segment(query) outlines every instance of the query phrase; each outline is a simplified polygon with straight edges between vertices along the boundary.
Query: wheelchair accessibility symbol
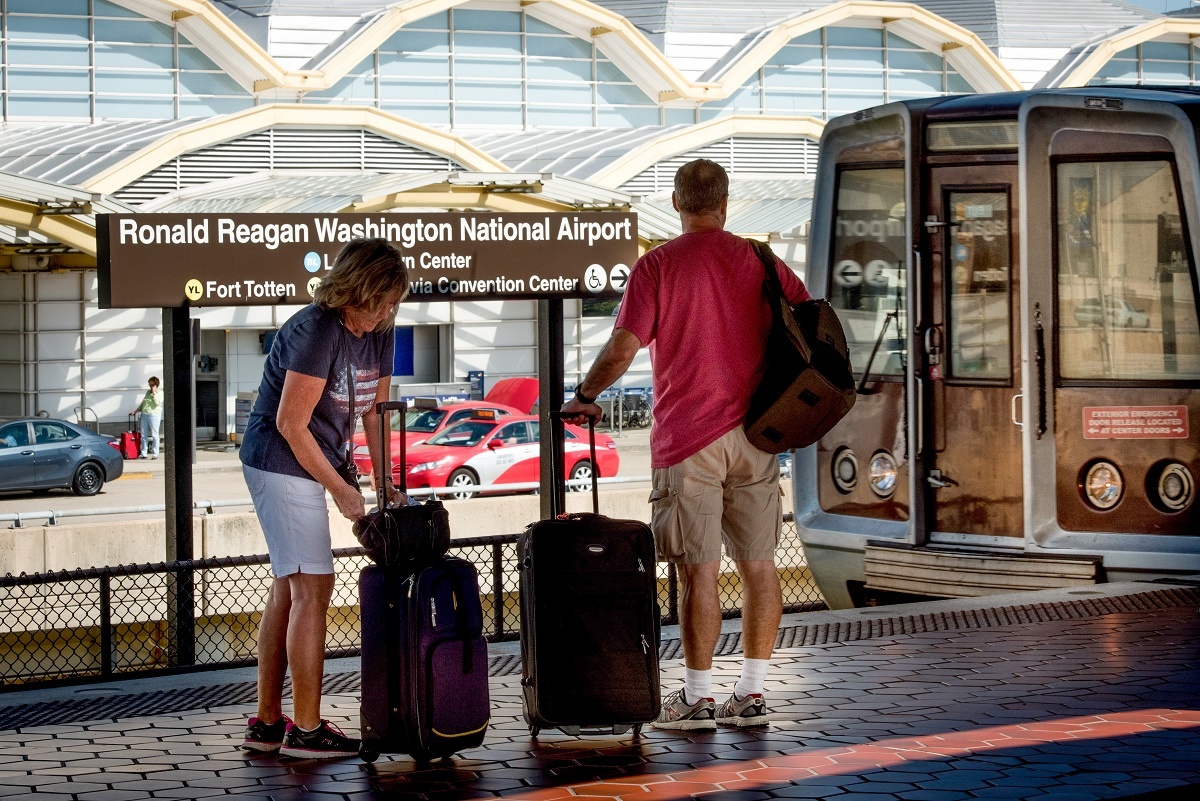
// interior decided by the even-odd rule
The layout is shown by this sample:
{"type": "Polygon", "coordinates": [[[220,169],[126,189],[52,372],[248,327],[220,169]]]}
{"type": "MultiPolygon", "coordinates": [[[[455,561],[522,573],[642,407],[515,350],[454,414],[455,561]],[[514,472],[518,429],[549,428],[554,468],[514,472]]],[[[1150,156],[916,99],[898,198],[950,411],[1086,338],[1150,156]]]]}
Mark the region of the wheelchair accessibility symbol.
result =
{"type": "Polygon", "coordinates": [[[607,271],[600,264],[592,264],[586,269],[584,279],[584,284],[587,289],[592,292],[598,292],[602,291],[606,288],[608,281],[607,271]]]}

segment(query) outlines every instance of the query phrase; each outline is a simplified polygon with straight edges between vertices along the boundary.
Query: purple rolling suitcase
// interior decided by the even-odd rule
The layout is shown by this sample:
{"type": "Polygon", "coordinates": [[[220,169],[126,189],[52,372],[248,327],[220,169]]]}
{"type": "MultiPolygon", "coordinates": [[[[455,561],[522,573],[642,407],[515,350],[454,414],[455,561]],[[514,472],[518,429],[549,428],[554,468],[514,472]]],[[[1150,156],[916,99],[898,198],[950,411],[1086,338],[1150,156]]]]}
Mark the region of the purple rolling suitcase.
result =
{"type": "MultiPolygon", "coordinates": [[[[381,752],[408,753],[420,762],[449,755],[482,744],[490,718],[487,645],[483,635],[483,614],[476,570],[469,561],[447,555],[414,559],[394,566],[370,565],[361,570],[359,585],[361,630],[361,758],[372,763],[381,752]]],[[[382,465],[390,466],[387,414],[390,404],[380,404],[382,465]]],[[[401,491],[406,490],[402,445],[401,491]]],[[[379,471],[376,478],[382,493],[384,472],[379,471]]],[[[405,405],[397,404],[403,415],[405,405]]]]}
{"type": "Polygon", "coordinates": [[[361,759],[372,763],[380,752],[408,753],[420,761],[447,756],[482,744],[490,718],[487,647],[482,632],[483,617],[475,568],[467,561],[448,555],[407,569],[370,565],[360,574],[362,652],[361,719],[361,759]]]}

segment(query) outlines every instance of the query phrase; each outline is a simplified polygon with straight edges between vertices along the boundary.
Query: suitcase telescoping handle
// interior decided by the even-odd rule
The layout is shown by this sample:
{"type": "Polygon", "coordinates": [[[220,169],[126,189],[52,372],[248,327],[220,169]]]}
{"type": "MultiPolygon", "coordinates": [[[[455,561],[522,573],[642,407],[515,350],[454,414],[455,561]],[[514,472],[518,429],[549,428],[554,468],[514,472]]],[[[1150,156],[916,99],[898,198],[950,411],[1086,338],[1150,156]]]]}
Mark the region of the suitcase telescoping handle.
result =
{"type": "MultiPolygon", "coordinates": [[[[555,430],[552,451],[552,472],[555,487],[559,486],[558,482],[566,482],[565,455],[565,425],[563,412],[551,410],[549,415],[555,430]]],[[[592,471],[592,487],[593,509],[595,513],[599,515],[598,480],[598,470],[595,439],[595,418],[588,417],[588,424],[590,455],[592,471]]],[[[558,492],[551,492],[552,506],[557,506],[558,492]]],[[[565,510],[552,509],[554,517],[565,510]]]]}
{"type": "Polygon", "coordinates": [[[380,437],[381,464],[375,467],[377,482],[377,493],[383,500],[378,504],[381,509],[386,505],[388,495],[385,482],[391,482],[392,470],[390,448],[390,421],[388,413],[392,411],[399,411],[400,427],[400,481],[399,488],[402,493],[407,493],[406,468],[406,417],[408,406],[407,401],[388,401],[378,403],[375,410],[379,419],[380,437]]]}

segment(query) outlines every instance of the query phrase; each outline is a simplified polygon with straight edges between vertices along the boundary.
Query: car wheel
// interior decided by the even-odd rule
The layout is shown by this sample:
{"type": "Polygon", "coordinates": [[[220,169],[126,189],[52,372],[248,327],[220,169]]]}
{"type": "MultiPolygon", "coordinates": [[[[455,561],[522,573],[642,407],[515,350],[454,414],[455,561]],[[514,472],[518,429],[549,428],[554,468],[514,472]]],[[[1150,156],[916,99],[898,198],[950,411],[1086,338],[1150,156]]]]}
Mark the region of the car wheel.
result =
{"type": "Polygon", "coordinates": [[[80,465],[76,472],[71,485],[72,491],[78,496],[91,496],[97,494],[104,484],[104,474],[100,466],[94,463],[89,462],[80,465]]]}
{"type": "Polygon", "coordinates": [[[455,499],[469,499],[474,497],[479,493],[464,488],[479,484],[477,476],[470,470],[463,467],[452,472],[447,481],[448,495],[455,499]]]}
{"type": "Polygon", "coordinates": [[[571,471],[570,478],[573,481],[584,481],[590,483],[579,485],[572,485],[567,488],[571,491],[578,491],[576,492],[590,491],[590,484],[593,474],[592,465],[588,460],[578,462],[571,471]]]}

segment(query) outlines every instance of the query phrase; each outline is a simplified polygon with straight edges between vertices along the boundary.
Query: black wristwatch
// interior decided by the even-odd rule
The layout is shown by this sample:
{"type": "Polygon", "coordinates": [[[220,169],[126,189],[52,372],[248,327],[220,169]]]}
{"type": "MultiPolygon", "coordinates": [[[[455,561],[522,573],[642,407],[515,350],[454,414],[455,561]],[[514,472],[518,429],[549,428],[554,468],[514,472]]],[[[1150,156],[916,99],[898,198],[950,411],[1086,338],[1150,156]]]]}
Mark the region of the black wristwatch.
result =
{"type": "Polygon", "coordinates": [[[585,396],[580,390],[580,385],[576,385],[574,392],[574,398],[585,405],[589,405],[595,403],[596,398],[585,396]]]}

